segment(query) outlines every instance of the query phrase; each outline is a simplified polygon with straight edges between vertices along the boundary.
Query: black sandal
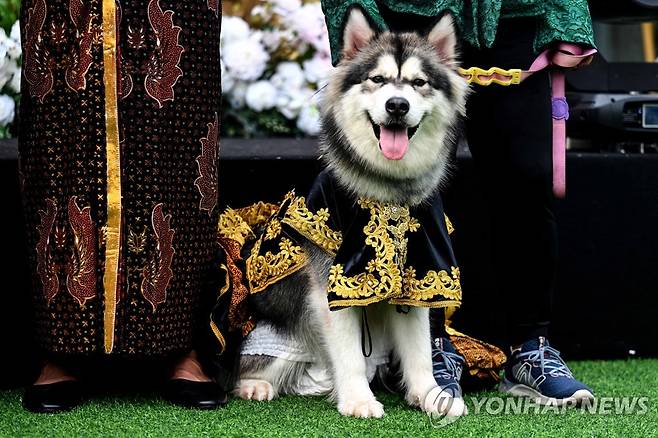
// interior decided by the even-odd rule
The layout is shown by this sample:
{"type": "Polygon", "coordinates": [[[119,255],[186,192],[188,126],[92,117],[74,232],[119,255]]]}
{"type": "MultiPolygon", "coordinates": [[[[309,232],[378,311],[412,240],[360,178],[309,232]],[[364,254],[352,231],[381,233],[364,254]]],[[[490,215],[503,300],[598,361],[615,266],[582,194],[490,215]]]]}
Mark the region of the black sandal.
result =
{"type": "Polygon", "coordinates": [[[30,412],[39,413],[56,413],[69,411],[80,404],[82,401],[82,386],[79,381],[69,380],[50,384],[34,385],[26,388],[22,401],[23,407],[30,412]]]}
{"type": "Polygon", "coordinates": [[[214,382],[200,382],[183,379],[171,379],[165,384],[164,393],[164,399],[175,405],[188,408],[209,410],[218,408],[227,404],[228,400],[228,396],[226,392],[222,390],[218,384],[214,382]]]}

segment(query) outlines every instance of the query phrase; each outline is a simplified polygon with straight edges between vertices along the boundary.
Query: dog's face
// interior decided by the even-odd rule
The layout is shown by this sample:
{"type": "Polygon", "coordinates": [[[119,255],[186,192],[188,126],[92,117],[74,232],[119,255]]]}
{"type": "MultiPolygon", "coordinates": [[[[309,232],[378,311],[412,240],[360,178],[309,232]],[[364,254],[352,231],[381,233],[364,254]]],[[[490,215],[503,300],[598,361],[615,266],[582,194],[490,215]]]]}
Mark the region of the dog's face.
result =
{"type": "Polygon", "coordinates": [[[459,116],[463,114],[468,85],[457,73],[456,50],[456,39],[451,16],[446,16],[440,20],[428,35],[384,33],[376,35],[359,9],[355,9],[350,13],[344,35],[342,59],[331,78],[324,103],[324,129],[339,132],[359,162],[383,176],[401,179],[416,178],[436,169],[438,161],[448,159],[449,152],[446,137],[453,135],[452,128],[459,116]]]}
{"type": "Polygon", "coordinates": [[[374,66],[363,75],[368,77],[362,83],[350,103],[367,114],[374,134],[379,139],[379,147],[384,157],[389,160],[402,160],[409,151],[409,143],[425,117],[443,103],[439,101],[441,93],[436,93],[430,82],[429,74],[424,70],[421,59],[413,57],[400,63],[393,54],[386,53],[378,57],[374,66]]]}

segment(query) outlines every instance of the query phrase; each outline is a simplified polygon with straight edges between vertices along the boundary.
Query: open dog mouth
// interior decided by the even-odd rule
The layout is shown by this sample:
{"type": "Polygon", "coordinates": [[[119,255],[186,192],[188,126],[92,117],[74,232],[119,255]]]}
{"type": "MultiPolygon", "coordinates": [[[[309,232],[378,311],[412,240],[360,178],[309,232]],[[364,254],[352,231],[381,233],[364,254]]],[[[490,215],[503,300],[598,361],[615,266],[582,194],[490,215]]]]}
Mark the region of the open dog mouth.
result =
{"type": "Polygon", "coordinates": [[[390,160],[401,160],[405,155],[408,149],[409,141],[417,131],[418,125],[414,127],[409,127],[399,124],[378,125],[370,118],[374,133],[379,142],[380,149],[385,157],[390,160]]]}

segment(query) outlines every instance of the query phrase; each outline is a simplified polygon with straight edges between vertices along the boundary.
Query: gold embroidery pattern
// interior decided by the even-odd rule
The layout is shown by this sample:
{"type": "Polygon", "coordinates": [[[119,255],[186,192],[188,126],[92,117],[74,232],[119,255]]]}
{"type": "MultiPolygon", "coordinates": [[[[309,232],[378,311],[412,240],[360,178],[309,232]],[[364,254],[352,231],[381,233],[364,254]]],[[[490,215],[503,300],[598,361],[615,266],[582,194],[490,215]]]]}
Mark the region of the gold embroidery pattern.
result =
{"type": "MultiPolygon", "coordinates": [[[[374,248],[375,256],[367,264],[364,272],[354,276],[345,276],[343,264],[336,264],[330,268],[328,283],[328,293],[336,296],[330,298],[330,307],[365,305],[385,300],[392,304],[442,308],[455,308],[461,304],[461,289],[459,268],[453,267],[449,270],[429,271],[420,279],[416,278],[416,268],[406,265],[409,238],[408,234],[420,230],[420,223],[412,217],[408,208],[403,206],[379,203],[368,199],[359,199],[359,206],[370,213],[370,218],[363,230],[366,245],[374,248]],[[432,300],[441,295],[445,300],[432,300]]],[[[302,268],[307,263],[302,247],[282,236],[284,223],[324,250],[335,255],[343,240],[341,232],[332,230],[328,224],[330,218],[328,209],[321,209],[314,213],[307,208],[305,199],[290,192],[280,205],[259,203],[239,210],[228,210],[219,217],[219,236],[234,241],[240,248],[251,238],[255,236],[253,227],[260,226],[262,233],[254,245],[246,262],[246,272],[250,293],[258,293],[302,268]],[[262,245],[267,241],[280,249],[261,253],[262,245]]],[[[449,219],[445,216],[447,230],[453,229],[449,219]]]]}
{"type": "MultiPolygon", "coordinates": [[[[444,300],[440,301],[419,301],[403,298],[393,298],[385,301],[389,304],[394,305],[428,308],[444,308],[447,312],[461,306],[461,301],[444,300]]],[[[370,298],[332,300],[329,304],[330,308],[354,306],[365,306],[382,301],[377,297],[374,296],[370,298]]]]}
{"type": "Polygon", "coordinates": [[[66,247],[67,234],[65,228],[57,225],[55,225],[53,236],[56,248],[60,250],[64,250],[66,247]]]}
{"type": "MultiPolygon", "coordinates": [[[[460,273],[458,268],[452,266],[450,274],[446,270],[430,271],[421,279],[416,279],[416,270],[412,267],[403,268],[406,262],[408,242],[407,233],[417,231],[420,227],[419,221],[410,216],[408,208],[389,204],[381,204],[374,201],[362,199],[358,202],[362,208],[370,210],[371,217],[369,223],[364,227],[365,243],[375,249],[375,257],[366,266],[366,272],[350,277],[344,275],[344,267],[338,263],[330,268],[328,293],[334,293],[339,299],[331,300],[330,307],[364,305],[388,299],[391,304],[399,304],[432,307],[452,307],[459,306],[461,298],[460,273]],[[451,301],[430,301],[438,295],[451,301]]],[[[446,224],[450,223],[446,216],[446,224]]]]}
{"type": "Polygon", "coordinates": [[[422,301],[429,300],[439,295],[451,300],[461,300],[462,294],[459,268],[452,266],[450,275],[445,269],[438,272],[429,270],[423,279],[416,279],[416,272],[413,267],[409,267],[404,271],[403,285],[405,292],[405,296],[409,299],[416,301],[422,301]]]}
{"type": "Polygon", "coordinates": [[[447,229],[449,235],[453,233],[454,231],[454,227],[448,216],[444,214],[445,220],[446,225],[447,229]]]}
{"type": "Polygon", "coordinates": [[[136,254],[140,254],[144,252],[146,245],[146,235],[147,229],[145,226],[140,234],[133,231],[132,227],[129,227],[129,233],[127,243],[129,251],[136,254]]]}
{"type": "Polygon", "coordinates": [[[382,204],[368,199],[361,199],[357,202],[362,208],[370,210],[371,217],[369,223],[364,227],[365,241],[366,245],[373,247],[375,251],[375,259],[369,262],[365,272],[353,277],[343,275],[344,267],[338,263],[330,268],[328,292],[333,293],[342,298],[351,299],[370,297],[374,295],[380,299],[395,298],[402,293],[402,281],[401,268],[406,259],[407,243],[406,232],[416,232],[420,226],[417,220],[411,217],[408,208],[389,204],[382,204]]]}
{"type": "Polygon", "coordinates": [[[222,270],[225,276],[224,283],[224,284],[220,289],[219,293],[219,297],[223,296],[231,287],[231,277],[228,266],[224,263],[220,264],[220,270],[222,270]]]}
{"type": "Polygon", "coordinates": [[[223,354],[225,350],[226,346],[226,340],[217,326],[214,321],[210,320],[210,327],[212,331],[220,345],[221,349],[219,354],[223,354]]]}
{"type": "Polygon", "coordinates": [[[260,254],[260,250],[263,240],[259,239],[252,249],[251,254],[246,263],[248,279],[251,293],[256,293],[262,291],[271,285],[302,268],[305,264],[306,260],[303,250],[300,246],[294,245],[288,238],[282,238],[279,242],[279,247],[280,251],[276,254],[268,251],[263,255],[260,254]]]}
{"type": "Polygon", "coordinates": [[[250,206],[236,210],[237,214],[252,227],[263,224],[279,209],[279,205],[267,203],[259,202],[250,206]]]}
{"type": "Polygon", "coordinates": [[[268,225],[264,236],[264,240],[268,241],[274,239],[281,234],[282,228],[281,223],[277,218],[273,218],[268,225]]]}
{"type": "Polygon", "coordinates": [[[260,202],[241,209],[228,209],[220,215],[218,224],[218,233],[220,237],[233,240],[237,242],[242,248],[249,236],[256,237],[252,228],[265,223],[278,209],[279,205],[260,202]]]}
{"type": "Polygon", "coordinates": [[[251,234],[253,234],[252,230],[245,220],[242,218],[237,210],[228,209],[220,215],[219,219],[218,232],[220,237],[236,241],[242,247],[245,243],[247,237],[251,234]]]}
{"type": "Polygon", "coordinates": [[[304,197],[296,197],[292,201],[285,214],[283,222],[293,228],[298,232],[329,253],[335,255],[342,242],[342,233],[331,229],[327,224],[330,216],[328,209],[324,208],[320,209],[314,214],[306,207],[306,203],[304,197]]]}

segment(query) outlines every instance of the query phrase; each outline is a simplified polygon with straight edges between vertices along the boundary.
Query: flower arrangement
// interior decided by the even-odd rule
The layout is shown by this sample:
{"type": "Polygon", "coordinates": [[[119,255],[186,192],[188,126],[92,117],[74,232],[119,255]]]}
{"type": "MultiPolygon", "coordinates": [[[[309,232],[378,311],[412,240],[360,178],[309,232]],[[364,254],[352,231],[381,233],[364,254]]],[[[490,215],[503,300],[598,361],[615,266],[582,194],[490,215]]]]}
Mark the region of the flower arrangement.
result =
{"type": "Polygon", "coordinates": [[[20,29],[16,19],[21,3],[17,0],[0,0],[0,139],[10,137],[12,133],[12,126],[15,118],[16,104],[19,98],[21,73],[21,56],[20,29]]]}
{"type": "Polygon", "coordinates": [[[222,132],[230,136],[303,135],[315,136],[319,130],[319,114],[317,106],[317,93],[322,87],[331,69],[330,53],[326,27],[319,1],[285,0],[263,0],[250,4],[238,3],[242,16],[225,16],[222,23],[221,52],[222,65],[223,113],[222,132]]]}
{"type": "MultiPolygon", "coordinates": [[[[224,2],[225,14],[222,21],[221,46],[221,64],[223,97],[221,135],[245,137],[317,135],[319,130],[318,94],[331,70],[330,53],[326,27],[320,4],[318,0],[241,0],[224,2]]],[[[16,21],[20,0],[0,0],[0,138],[10,137],[20,90],[21,64],[20,28],[16,21]]]]}

